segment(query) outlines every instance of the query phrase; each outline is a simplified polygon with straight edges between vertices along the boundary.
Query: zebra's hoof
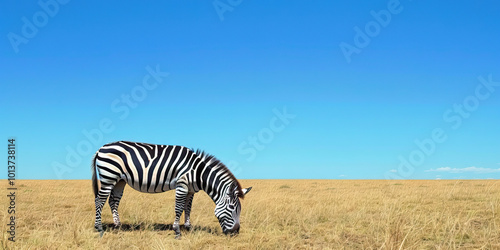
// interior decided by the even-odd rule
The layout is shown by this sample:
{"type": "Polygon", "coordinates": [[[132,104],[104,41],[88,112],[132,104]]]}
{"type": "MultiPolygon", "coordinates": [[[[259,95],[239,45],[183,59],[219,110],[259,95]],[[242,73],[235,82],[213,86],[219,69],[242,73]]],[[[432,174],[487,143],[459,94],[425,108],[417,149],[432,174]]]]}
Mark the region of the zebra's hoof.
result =
{"type": "Polygon", "coordinates": [[[192,227],[191,224],[185,224],[184,227],[187,231],[191,231],[192,227]]]}
{"type": "Polygon", "coordinates": [[[104,233],[104,231],[100,231],[99,234],[100,232],[100,238],[102,238],[104,233]]]}
{"type": "Polygon", "coordinates": [[[180,240],[181,238],[181,234],[179,233],[180,234],[176,234],[175,239],[180,240]]]}
{"type": "Polygon", "coordinates": [[[96,231],[101,232],[103,232],[104,231],[102,225],[95,225],[95,227],[96,231]]]}
{"type": "Polygon", "coordinates": [[[172,228],[176,235],[176,236],[179,235],[180,237],[181,231],[180,233],[180,228],[179,224],[176,224],[174,223],[172,228]]]}

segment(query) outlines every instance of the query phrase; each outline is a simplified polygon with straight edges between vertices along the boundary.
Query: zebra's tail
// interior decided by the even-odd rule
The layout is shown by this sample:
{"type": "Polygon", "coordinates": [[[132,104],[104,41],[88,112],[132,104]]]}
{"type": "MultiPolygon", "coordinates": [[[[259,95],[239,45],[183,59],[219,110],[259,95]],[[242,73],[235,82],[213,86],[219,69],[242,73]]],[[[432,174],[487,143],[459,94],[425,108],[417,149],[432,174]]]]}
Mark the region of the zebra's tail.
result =
{"type": "Polygon", "coordinates": [[[96,167],[97,151],[93,158],[91,166],[92,178],[92,182],[93,190],[95,197],[96,198],[97,198],[98,190],[98,181],[96,173],[96,167]]]}

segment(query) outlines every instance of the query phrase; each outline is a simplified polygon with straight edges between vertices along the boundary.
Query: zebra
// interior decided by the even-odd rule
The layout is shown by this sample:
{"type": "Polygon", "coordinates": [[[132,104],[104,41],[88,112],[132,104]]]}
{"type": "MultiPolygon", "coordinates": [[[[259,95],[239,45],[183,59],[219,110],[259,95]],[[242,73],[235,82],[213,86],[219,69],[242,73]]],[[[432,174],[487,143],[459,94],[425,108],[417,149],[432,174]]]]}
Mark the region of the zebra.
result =
{"type": "Polygon", "coordinates": [[[177,237],[181,236],[179,224],[180,218],[183,212],[185,213],[185,228],[191,229],[190,215],[193,198],[195,193],[201,190],[205,191],[212,199],[216,205],[214,211],[224,234],[239,234],[241,205],[240,201],[253,187],[243,189],[238,181],[225,165],[213,156],[199,150],[195,151],[184,146],[170,145],[162,145],[124,141],[119,141],[104,145],[95,154],[92,161],[92,182],[96,208],[95,221],[95,229],[103,235],[101,216],[101,211],[108,197],[115,228],[121,227],[118,211],[118,207],[126,183],[134,189],[146,193],[159,193],[175,189],[175,220],[172,227],[177,237]]]}

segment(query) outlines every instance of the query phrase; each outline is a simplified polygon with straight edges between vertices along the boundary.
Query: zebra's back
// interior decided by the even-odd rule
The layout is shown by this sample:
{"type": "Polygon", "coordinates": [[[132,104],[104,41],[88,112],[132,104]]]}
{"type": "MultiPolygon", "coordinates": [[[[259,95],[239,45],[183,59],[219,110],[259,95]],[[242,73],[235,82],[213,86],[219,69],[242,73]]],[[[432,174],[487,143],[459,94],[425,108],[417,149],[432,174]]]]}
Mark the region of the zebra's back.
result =
{"type": "Polygon", "coordinates": [[[192,150],[184,146],[168,145],[162,145],[122,141],[107,144],[100,148],[97,154],[97,162],[99,175],[102,181],[111,183],[119,179],[125,180],[130,186],[137,190],[142,192],[153,193],[163,192],[174,189],[178,178],[189,171],[190,162],[196,157],[192,150]]]}

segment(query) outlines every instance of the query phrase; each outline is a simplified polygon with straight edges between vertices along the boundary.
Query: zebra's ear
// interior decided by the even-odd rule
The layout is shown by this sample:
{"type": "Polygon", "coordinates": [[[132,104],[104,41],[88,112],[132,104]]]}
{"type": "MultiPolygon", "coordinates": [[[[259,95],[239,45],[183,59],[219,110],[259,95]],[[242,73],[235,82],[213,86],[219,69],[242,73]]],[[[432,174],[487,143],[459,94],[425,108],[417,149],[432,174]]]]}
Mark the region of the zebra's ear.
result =
{"type": "Polygon", "coordinates": [[[253,188],[251,187],[247,188],[242,189],[244,195],[245,195],[253,188]]]}

